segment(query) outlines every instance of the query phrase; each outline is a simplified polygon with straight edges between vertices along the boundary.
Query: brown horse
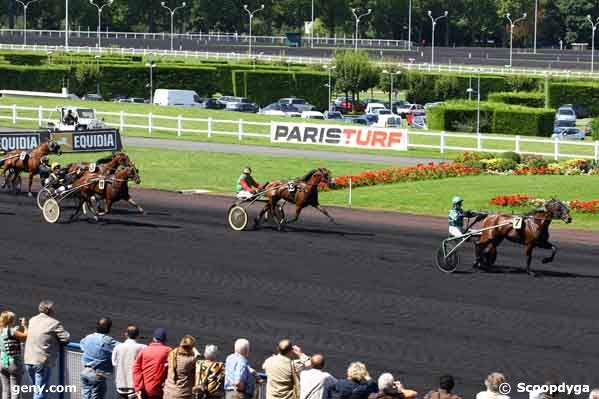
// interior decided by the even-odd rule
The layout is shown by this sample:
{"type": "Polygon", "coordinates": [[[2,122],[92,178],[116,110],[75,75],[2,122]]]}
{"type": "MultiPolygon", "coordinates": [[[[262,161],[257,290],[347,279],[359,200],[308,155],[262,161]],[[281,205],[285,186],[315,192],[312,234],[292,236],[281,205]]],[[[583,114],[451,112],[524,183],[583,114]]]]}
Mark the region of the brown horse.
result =
{"type": "Polygon", "coordinates": [[[121,167],[113,174],[105,176],[99,173],[86,173],[78,180],[73,184],[73,188],[79,190],[80,202],[77,212],[70,218],[73,219],[82,211],[85,203],[91,209],[96,209],[96,204],[94,200],[97,196],[105,201],[105,210],[97,215],[102,216],[111,213],[113,204],[123,199],[137,208],[140,213],[144,213],[144,209],[135,202],[129,194],[128,187],[128,181],[133,180],[136,184],[140,184],[141,180],[138,169],[134,166],[121,167]]]}
{"type": "Polygon", "coordinates": [[[4,181],[3,188],[9,184],[13,185],[17,177],[22,172],[26,172],[29,174],[28,191],[28,195],[32,197],[31,189],[34,176],[39,173],[39,167],[41,163],[41,158],[49,154],[61,154],[60,145],[54,141],[50,141],[42,144],[29,152],[18,150],[11,151],[3,156],[4,161],[2,163],[3,168],[2,173],[4,177],[4,181]]]}
{"type": "Polygon", "coordinates": [[[308,206],[312,206],[328,217],[331,222],[335,222],[326,210],[319,204],[318,197],[318,190],[320,185],[323,184],[330,188],[336,185],[329,170],[325,168],[320,168],[309,171],[305,176],[294,181],[280,180],[269,182],[263,188],[264,194],[269,200],[255,221],[255,225],[259,226],[260,222],[267,211],[274,216],[281,230],[284,224],[292,223],[297,221],[303,209],[308,206]],[[295,217],[287,222],[283,217],[279,218],[279,213],[277,207],[280,199],[295,205],[295,217]],[[294,187],[293,191],[290,190],[294,187]]]}
{"type": "Polygon", "coordinates": [[[477,259],[482,260],[483,266],[489,266],[493,263],[497,253],[497,248],[504,239],[524,246],[527,259],[526,272],[531,275],[536,275],[531,270],[532,253],[535,247],[552,251],[551,256],[543,259],[543,265],[553,261],[557,253],[557,248],[549,240],[549,226],[553,220],[561,220],[568,224],[572,222],[568,207],[557,198],[546,202],[543,208],[535,210],[521,217],[522,221],[521,227],[517,229],[513,226],[514,215],[489,215],[483,220],[481,229],[502,225],[494,229],[483,231],[477,246],[477,259]]]}
{"type": "Polygon", "coordinates": [[[94,170],[90,170],[93,164],[89,162],[72,163],[67,166],[69,173],[74,173],[78,170],[105,175],[115,173],[119,166],[125,167],[134,166],[128,155],[122,152],[117,152],[111,156],[100,159],[96,161],[94,170]]]}

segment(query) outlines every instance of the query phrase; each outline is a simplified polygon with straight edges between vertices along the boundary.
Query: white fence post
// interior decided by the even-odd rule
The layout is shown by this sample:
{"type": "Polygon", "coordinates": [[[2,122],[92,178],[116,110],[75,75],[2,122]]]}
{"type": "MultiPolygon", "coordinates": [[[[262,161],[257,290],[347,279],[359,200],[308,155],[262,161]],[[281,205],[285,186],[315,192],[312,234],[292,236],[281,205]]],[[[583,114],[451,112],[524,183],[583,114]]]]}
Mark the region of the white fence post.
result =
{"type": "Polygon", "coordinates": [[[243,121],[241,118],[238,123],[238,140],[241,141],[243,136],[243,121]]]}
{"type": "Polygon", "coordinates": [[[153,117],[152,113],[149,113],[148,116],[148,131],[151,136],[153,128],[152,124],[153,122],[153,117]]]}
{"type": "Polygon", "coordinates": [[[477,149],[478,151],[482,151],[482,134],[478,133],[477,134],[477,149]]]}
{"type": "Polygon", "coordinates": [[[445,131],[442,131],[440,135],[440,153],[443,154],[444,154],[445,150],[444,151],[445,143],[445,131]]]}
{"type": "Polygon", "coordinates": [[[516,153],[520,154],[521,150],[520,145],[520,135],[516,135],[515,138],[515,153],[516,153]]]}
{"type": "Polygon", "coordinates": [[[18,105],[14,104],[12,106],[12,120],[13,124],[16,124],[17,122],[17,106],[18,105]]]}
{"type": "Polygon", "coordinates": [[[209,117],[208,120],[207,130],[208,138],[211,138],[212,134],[212,126],[213,118],[211,117],[209,117]]]}
{"type": "Polygon", "coordinates": [[[41,127],[42,127],[43,121],[43,108],[44,107],[40,106],[38,108],[38,126],[41,127]]]}
{"type": "Polygon", "coordinates": [[[125,115],[124,111],[120,111],[119,120],[119,127],[120,133],[123,133],[125,125],[125,115]]]}
{"type": "Polygon", "coordinates": [[[348,203],[350,209],[352,206],[352,177],[350,174],[349,179],[349,192],[348,203]]]}
{"type": "Polygon", "coordinates": [[[595,161],[599,161],[599,140],[598,140],[596,141],[595,142],[595,153],[594,155],[595,161]]]}
{"type": "Polygon", "coordinates": [[[554,140],[554,158],[557,162],[559,159],[559,141],[558,137],[555,137],[554,140]]]}
{"type": "Polygon", "coordinates": [[[182,133],[182,115],[178,115],[177,126],[177,136],[180,137],[182,133]]]}

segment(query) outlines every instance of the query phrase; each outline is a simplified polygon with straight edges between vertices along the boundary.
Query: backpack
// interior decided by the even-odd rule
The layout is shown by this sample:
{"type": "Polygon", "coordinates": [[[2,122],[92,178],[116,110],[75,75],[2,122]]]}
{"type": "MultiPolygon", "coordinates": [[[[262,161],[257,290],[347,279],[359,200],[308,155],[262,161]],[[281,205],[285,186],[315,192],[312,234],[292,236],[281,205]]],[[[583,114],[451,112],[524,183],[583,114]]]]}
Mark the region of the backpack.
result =
{"type": "Polygon", "coordinates": [[[219,393],[223,388],[224,379],[225,375],[224,370],[224,363],[201,360],[196,363],[196,386],[198,386],[200,390],[199,397],[213,396],[219,393]]]}

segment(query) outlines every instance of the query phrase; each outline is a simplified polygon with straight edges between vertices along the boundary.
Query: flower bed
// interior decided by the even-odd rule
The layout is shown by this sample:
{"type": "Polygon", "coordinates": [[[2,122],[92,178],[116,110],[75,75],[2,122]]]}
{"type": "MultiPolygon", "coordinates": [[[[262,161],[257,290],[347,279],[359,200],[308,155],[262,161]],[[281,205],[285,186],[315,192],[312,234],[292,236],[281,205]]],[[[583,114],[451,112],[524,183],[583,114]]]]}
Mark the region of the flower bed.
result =
{"type": "MultiPolygon", "coordinates": [[[[491,205],[509,207],[538,207],[543,205],[547,201],[544,199],[536,198],[526,195],[515,194],[511,195],[504,195],[495,197],[490,200],[491,205]]],[[[563,202],[574,211],[581,213],[588,213],[595,214],[599,213],[599,200],[584,201],[576,200],[563,202]]]]}

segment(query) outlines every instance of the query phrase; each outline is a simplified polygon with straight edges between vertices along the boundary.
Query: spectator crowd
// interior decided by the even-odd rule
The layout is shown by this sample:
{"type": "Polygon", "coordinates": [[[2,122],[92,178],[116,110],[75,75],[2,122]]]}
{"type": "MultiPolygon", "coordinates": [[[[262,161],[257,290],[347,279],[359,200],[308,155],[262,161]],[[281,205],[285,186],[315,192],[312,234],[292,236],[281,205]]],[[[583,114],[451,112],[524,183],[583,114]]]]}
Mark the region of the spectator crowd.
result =
{"type": "MultiPolygon", "coordinates": [[[[345,378],[336,378],[326,371],[325,355],[319,353],[308,356],[288,339],[279,340],[274,354],[266,359],[262,366],[267,378],[254,369],[250,361],[250,342],[242,337],[234,342],[234,350],[223,362],[219,361],[219,348],[214,345],[206,345],[202,354],[197,348],[196,338],[189,335],[182,337],[176,347],[172,348],[167,343],[167,330],[156,328],[148,345],[140,343],[140,329],[134,325],[129,325],[124,334],[124,342],[119,342],[111,336],[112,322],[109,318],[101,318],[96,323],[95,331],[81,339],[82,369],[80,376],[82,399],[105,399],[108,387],[107,380],[113,376],[117,393],[121,399],[253,399],[259,385],[265,385],[267,399],[462,399],[454,391],[455,381],[451,375],[440,376],[438,386],[426,393],[421,394],[407,387],[390,373],[383,373],[376,380],[371,377],[365,363],[350,362],[345,378]]],[[[18,319],[12,311],[0,312],[0,375],[2,399],[22,399],[19,390],[13,387],[23,385],[23,377],[26,372],[36,388],[48,387],[61,346],[69,342],[70,336],[57,318],[53,301],[42,301],[38,308],[39,314],[29,319],[18,319]]],[[[494,371],[483,381],[486,389],[477,395],[475,399],[509,399],[499,388],[507,381],[503,374],[494,371]]],[[[47,399],[47,390],[35,389],[32,399],[47,399]]],[[[531,394],[531,399],[554,399],[546,393],[531,394]]],[[[589,399],[599,399],[599,390],[593,390],[589,399]]]]}

